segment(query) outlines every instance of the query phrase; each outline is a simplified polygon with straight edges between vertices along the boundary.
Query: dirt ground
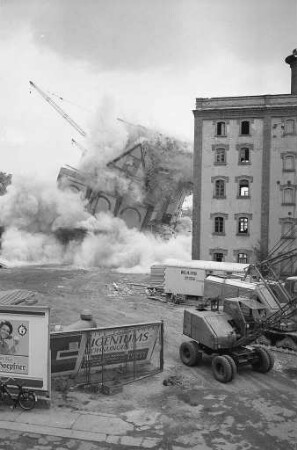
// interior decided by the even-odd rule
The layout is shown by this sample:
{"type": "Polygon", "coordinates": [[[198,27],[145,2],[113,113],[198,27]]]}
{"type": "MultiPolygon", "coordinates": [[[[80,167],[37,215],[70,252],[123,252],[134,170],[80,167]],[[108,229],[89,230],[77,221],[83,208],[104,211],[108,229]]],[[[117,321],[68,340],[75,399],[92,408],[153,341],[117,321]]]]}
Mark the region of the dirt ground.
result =
{"type": "Polygon", "coordinates": [[[182,325],[184,306],[148,299],[144,287],[150,284],[149,274],[121,274],[105,269],[80,270],[65,266],[27,266],[0,270],[0,290],[27,289],[40,293],[38,305],[48,305],[51,309],[51,323],[67,325],[77,320],[82,309],[87,308],[91,310],[98,326],[111,326],[146,322],[163,319],[165,324],[165,366],[163,372],[152,377],[125,385],[122,392],[108,396],[102,394],[75,390],[66,392],[52,391],[51,408],[105,412],[118,415],[137,426],[139,431],[149,436],[162,438],[162,449],[201,449],[230,450],[265,449],[290,450],[297,449],[297,356],[275,352],[275,366],[269,374],[260,374],[248,368],[242,369],[232,383],[222,384],[213,379],[209,360],[205,360],[199,367],[190,368],[183,365],[179,358],[179,346],[183,340],[182,325]],[[172,383],[163,384],[168,378],[172,383]]]}

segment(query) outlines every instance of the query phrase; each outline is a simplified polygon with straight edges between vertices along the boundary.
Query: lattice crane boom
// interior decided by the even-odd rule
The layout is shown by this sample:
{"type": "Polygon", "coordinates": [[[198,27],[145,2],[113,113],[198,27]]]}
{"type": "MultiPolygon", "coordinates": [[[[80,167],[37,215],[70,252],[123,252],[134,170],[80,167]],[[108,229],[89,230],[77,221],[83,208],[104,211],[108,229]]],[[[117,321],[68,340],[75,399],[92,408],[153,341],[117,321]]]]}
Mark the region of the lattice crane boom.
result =
{"type": "Polygon", "coordinates": [[[31,81],[30,82],[29,81],[31,87],[32,86],[49,104],[74,128],[84,137],[86,137],[87,133],[64,111],[63,110],[57,103],[52,100],[52,98],[39,88],[36,84],[31,81]]]}

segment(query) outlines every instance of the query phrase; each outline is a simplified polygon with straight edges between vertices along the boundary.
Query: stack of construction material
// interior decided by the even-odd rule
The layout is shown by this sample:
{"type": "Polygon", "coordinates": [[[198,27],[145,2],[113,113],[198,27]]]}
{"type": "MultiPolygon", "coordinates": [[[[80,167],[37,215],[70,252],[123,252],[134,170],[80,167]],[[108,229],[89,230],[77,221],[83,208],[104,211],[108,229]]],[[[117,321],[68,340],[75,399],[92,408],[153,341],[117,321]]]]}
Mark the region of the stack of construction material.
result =
{"type": "Polygon", "coordinates": [[[15,305],[24,304],[24,306],[30,306],[37,303],[38,299],[36,298],[37,294],[36,292],[31,291],[27,290],[15,289],[16,290],[12,290],[0,291],[0,306],[5,305],[15,305]]]}
{"type": "Polygon", "coordinates": [[[165,277],[165,265],[157,265],[157,264],[151,266],[150,280],[150,284],[151,288],[160,289],[164,289],[165,277]]]}

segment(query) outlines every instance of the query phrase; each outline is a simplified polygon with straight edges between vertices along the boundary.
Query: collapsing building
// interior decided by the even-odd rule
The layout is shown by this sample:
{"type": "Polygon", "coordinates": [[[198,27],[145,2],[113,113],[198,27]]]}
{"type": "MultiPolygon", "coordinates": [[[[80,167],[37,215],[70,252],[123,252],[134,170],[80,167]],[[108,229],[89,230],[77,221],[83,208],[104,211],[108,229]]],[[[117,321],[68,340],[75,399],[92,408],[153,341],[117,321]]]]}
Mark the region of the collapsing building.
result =
{"type": "Polygon", "coordinates": [[[101,171],[95,169],[92,173],[78,170],[68,167],[61,168],[58,177],[59,188],[72,190],[81,193],[83,198],[87,200],[89,212],[95,215],[102,211],[109,212],[115,216],[123,219],[129,228],[135,227],[140,230],[149,230],[153,232],[158,232],[174,230],[175,225],[180,216],[185,198],[192,193],[192,180],[193,156],[190,144],[149,130],[143,127],[137,126],[124,122],[129,134],[129,138],[123,153],[119,156],[107,163],[105,170],[112,174],[114,181],[118,178],[125,181],[126,189],[122,190],[122,183],[100,183],[101,171]]]}

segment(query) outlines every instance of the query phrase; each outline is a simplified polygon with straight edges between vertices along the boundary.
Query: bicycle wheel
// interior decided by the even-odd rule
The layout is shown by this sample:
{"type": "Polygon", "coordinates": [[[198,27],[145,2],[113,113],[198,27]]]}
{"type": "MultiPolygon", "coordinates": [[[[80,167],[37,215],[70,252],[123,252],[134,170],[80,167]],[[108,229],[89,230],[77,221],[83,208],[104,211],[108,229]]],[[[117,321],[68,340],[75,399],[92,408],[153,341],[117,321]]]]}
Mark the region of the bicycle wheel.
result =
{"type": "Polygon", "coordinates": [[[29,410],[33,409],[37,401],[37,399],[35,393],[30,391],[26,392],[24,391],[20,393],[18,398],[18,402],[21,408],[25,410],[29,410]]]}
{"type": "Polygon", "coordinates": [[[13,397],[11,396],[6,392],[2,392],[1,395],[1,401],[5,404],[9,406],[15,405],[15,401],[13,397]]]}

